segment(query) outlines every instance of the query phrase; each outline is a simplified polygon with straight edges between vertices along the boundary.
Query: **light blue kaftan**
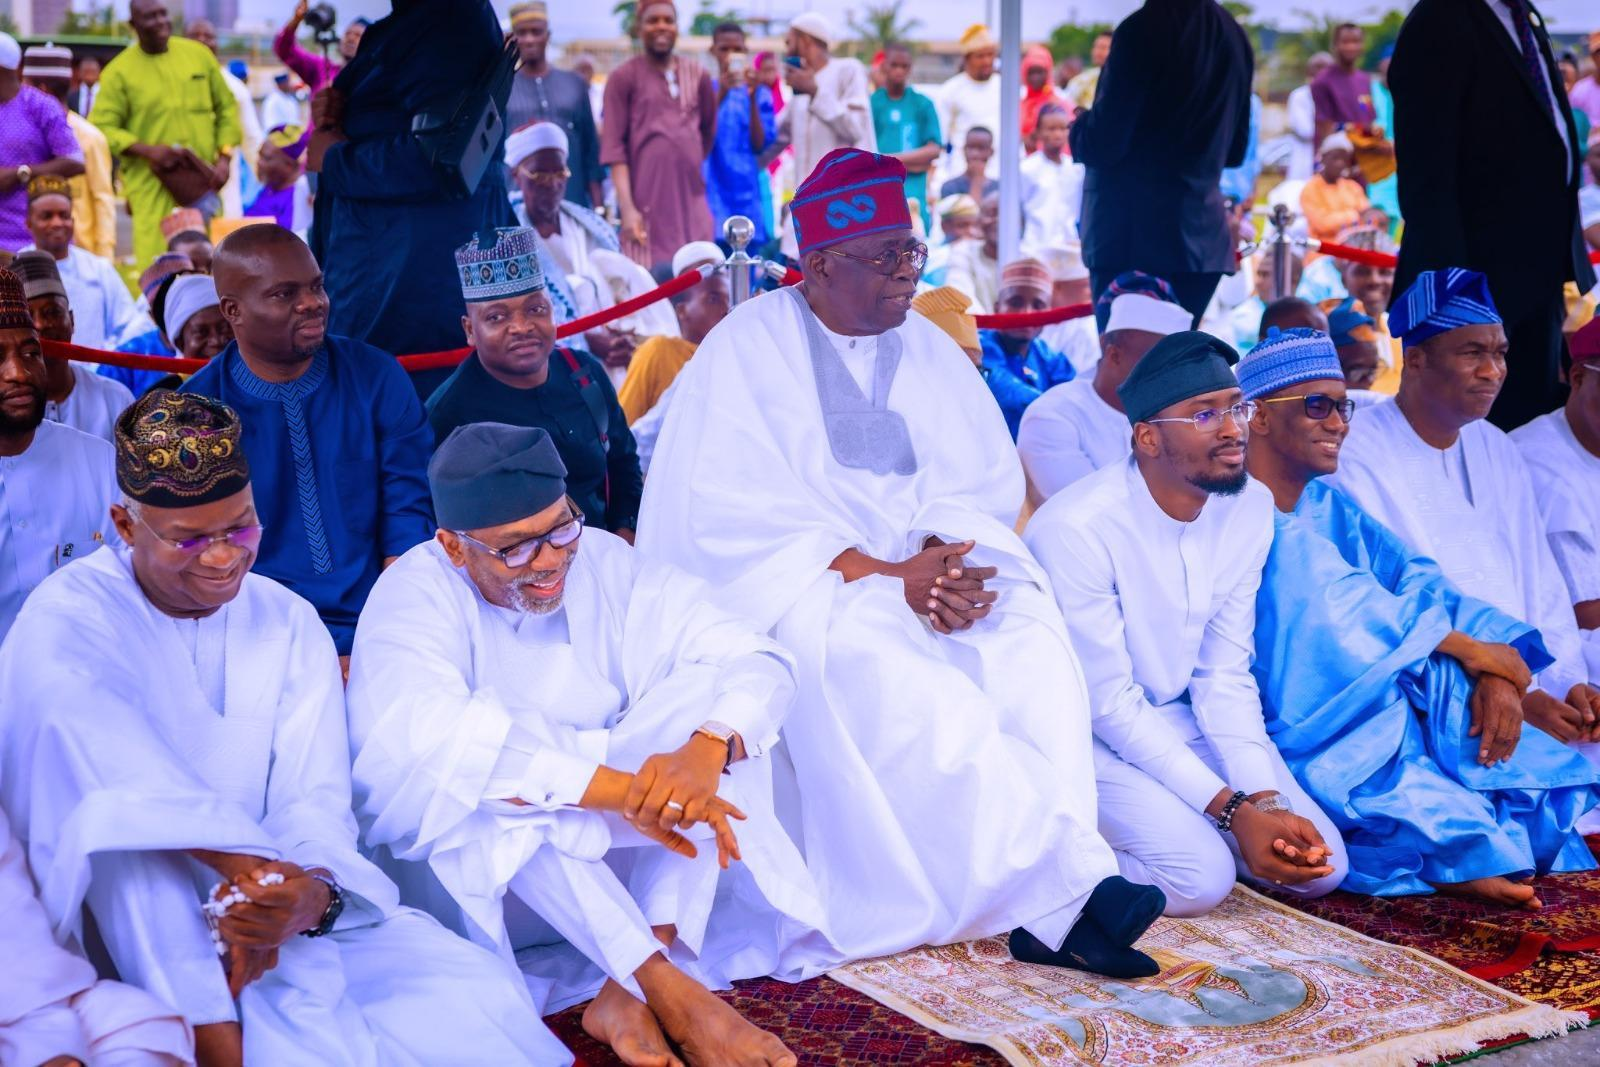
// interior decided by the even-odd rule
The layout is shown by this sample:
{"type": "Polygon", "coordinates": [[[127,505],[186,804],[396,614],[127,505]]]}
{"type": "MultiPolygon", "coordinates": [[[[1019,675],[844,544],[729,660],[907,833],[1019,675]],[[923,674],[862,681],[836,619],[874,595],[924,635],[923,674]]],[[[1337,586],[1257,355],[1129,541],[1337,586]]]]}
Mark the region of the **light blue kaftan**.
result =
{"type": "Polygon", "coordinates": [[[1528,724],[1511,759],[1491,769],[1477,764],[1478,739],[1469,737],[1471,682],[1455,660],[1434,651],[1453,629],[1484,641],[1514,645],[1535,673],[1551,661],[1537,630],[1460,593],[1431,559],[1413,554],[1402,541],[1337,491],[1313,481],[1292,514],[1279,514],[1257,604],[1256,673],[1270,735],[1297,779],[1344,833],[1351,868],[1342,888],[1381,897],[1427,893],[1438,883],[1591,868],[1596,865],[1574,824],[1600,800],[1596,769],[1580,753],[1528,724]]]}

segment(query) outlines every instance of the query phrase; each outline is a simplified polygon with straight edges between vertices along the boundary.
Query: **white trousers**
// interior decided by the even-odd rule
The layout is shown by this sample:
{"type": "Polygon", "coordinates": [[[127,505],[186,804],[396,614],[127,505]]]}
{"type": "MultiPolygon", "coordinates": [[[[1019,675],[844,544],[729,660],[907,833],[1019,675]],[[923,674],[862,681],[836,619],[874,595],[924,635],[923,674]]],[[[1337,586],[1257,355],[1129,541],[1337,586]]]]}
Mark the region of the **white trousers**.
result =
{"type": "MultiPolygon", "coordinates": [[[[1099,801],[1099,830],[1114,851],[1121,874],[1131,881],[1158,886],[1168,897],[1166,915],[1183,917],[1205,914],[1226,897],[1239,876],[1262,885],[1242,862],[1234,837],[1220,833],[1211,818],[1191,807],[1159,781],[1124,760],[1097,739],[1094,748],[1099,801]]],[[[1287,799],[1295,813],[1312,821],[1333,853],[1333,874],[1300,885],[1271,887],[1306,898],[1320,897],[1338,887],[1349,867],[1343,841],[1337,828],[1298,784],[1275,748],[1270,754],[1276,773],[1275,787],[1287,799]]],[[[1191,749],[1215,772],[1224,773],[1208,742],[1202,737],[1188,742],[1191,749]]]]}
{"type": "MultiPolygon", "coordinates": [[[[87,902],[118,976],[171,1004],[194,1025],[240,1020],[247,1064],[444,1065],[461,1062],[462,1049],[471,1049],[474,1061],[502,1064],[567,1063],[569,1054],[541,1023],[523,987],[495,955],[454,935],[423,914],[406,908],[368,925],[355,925],[319,939],[295,937],[281,947],[277,966],[246,988],[235,1006],[200,910],[194,862],[172,852],[109,852],[94,855],[87,902]]],[[[364,905],[351,900],[358,922],[364,905]]]]}
{"type": "MultiPolygon", "coordinates": [[[[539,848],[508,882],[507,934],[518,953],[564,940],[605,975],[643,999],[633,975],[655,952],[668,952],[651,927],[675,926],[677,944],[696,956],[702,948],[720,875],[713,832],[702,824],[685,833],[698,847],[698,856],[688,859],[641,835],[622,818],[608,813],[604,817],[612,837],[612,847],[601,860],[579,860],[547,844],[539,848]],[[518,910],[517,901],[533,915],[518,910]]],[[[714,668],[685,664],[632,704],[608,731],[605,764],[615,769],[634,772],[652,755],[673,751],[685,744],[707,717],[706,695],[713,691],[714,668]]],[[[751,824],[735,823],[736,835],[751,824]]],[[[782,832],[772,825],[764,832],[782,832]]]]}

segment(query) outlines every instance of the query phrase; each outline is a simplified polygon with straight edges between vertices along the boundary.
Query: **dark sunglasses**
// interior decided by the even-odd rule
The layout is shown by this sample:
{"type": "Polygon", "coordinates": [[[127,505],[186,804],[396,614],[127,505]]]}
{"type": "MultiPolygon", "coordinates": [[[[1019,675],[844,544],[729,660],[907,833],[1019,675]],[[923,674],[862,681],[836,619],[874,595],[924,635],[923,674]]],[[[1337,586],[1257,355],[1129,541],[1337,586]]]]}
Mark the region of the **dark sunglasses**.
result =
{"type": "Polygon", "coordinates": [[[1321,393],[1307,394],[1264,399],[1263,403],[1281,403],[1302,400],[1306,416],[1314,421],[1324,421],[1337,410],[1345,424],[1351,423],[1357,406],[1355,401],[1349,398],[1337,399],[1321,393]]]}

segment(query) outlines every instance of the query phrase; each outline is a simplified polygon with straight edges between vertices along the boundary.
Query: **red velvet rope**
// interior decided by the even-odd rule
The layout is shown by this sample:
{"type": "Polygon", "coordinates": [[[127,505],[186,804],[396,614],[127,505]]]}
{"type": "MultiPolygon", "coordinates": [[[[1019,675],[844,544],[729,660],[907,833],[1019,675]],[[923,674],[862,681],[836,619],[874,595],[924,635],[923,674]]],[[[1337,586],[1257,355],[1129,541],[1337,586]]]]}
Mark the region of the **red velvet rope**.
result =
{"type": "Polygon", "coordinates": [[[75,360],[138,370],[145,370],[169,373],[193,373],[205,365],[205,361],[176,357],[168,357],[104,351],[88,348],[65,342],[43,339],[41,343],[46,357],[67,360],[75,360]]]}
{"type": "MultiPolygon", "coordinates": [[[[96,350],[61,341],[43,340],[45,356],[140,370],[175,373],[192,373],[204,366],[204,361],[175,357],[154,356],[96,350]]],[[[559,326],[555,334],[560,340],[593,329],[693,287],[704,277],[697,268],[691,268],[655,289],[595,313],[559,326]]],[[[1078,304],[1025,313],[980,315],[974,317],[978,328],[1025,328],[1048,325],[1089,315],[1094,310],[1092,304],[1078,304]]],[[[464,348],[401,356],[397,360],[409,373],[456,366],[470,354],[471,348],[464,348]]],[[[1395,255],[1350,247],[1331,242],[1319,242],[1317,250],[1336,258],[1382,267],[1397,267],[1395,255]]],[[[786,286],[798,283],[804,276],[790,268],[780,283],[786,286]]],[[[1600,266],[1600,250],[1589,253],[1590,262],[1600,266]]]]}

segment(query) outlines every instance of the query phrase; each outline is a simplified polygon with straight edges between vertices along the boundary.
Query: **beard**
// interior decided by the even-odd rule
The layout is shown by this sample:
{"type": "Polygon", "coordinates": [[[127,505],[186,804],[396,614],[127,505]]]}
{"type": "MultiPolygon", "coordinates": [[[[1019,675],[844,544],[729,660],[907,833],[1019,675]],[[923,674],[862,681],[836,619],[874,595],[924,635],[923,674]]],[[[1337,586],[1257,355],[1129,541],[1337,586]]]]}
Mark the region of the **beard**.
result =
{"type": "Polygon", "coordinates": [[[1243,468],[1234,474],[1215,476],[1194,476],[1187,479],[1191,485],[1209,494],[1223,496],[1235,496],[1243,492],[1249,480],[1248,470],[1243,468]]]}
{"type": "Polygon", "coordinates": [[[41,387],[32,389],[33,403],[31,410],[27,415],[16,417],[5,414],[3,408],[0,408],[0,435],[10,436],[35,430],[43,422],[45,411],[45,390],[41,387]]]}
{"type": "Polygon", "coordinates": [[[519,579],[509,584],[506,589],[507,602],[510,608],[520,613],[539,615],[551,614],[561,607],[565,594],[552,598],[535,597],[526,590],[534,583],[534,579],[519,579]]]}

